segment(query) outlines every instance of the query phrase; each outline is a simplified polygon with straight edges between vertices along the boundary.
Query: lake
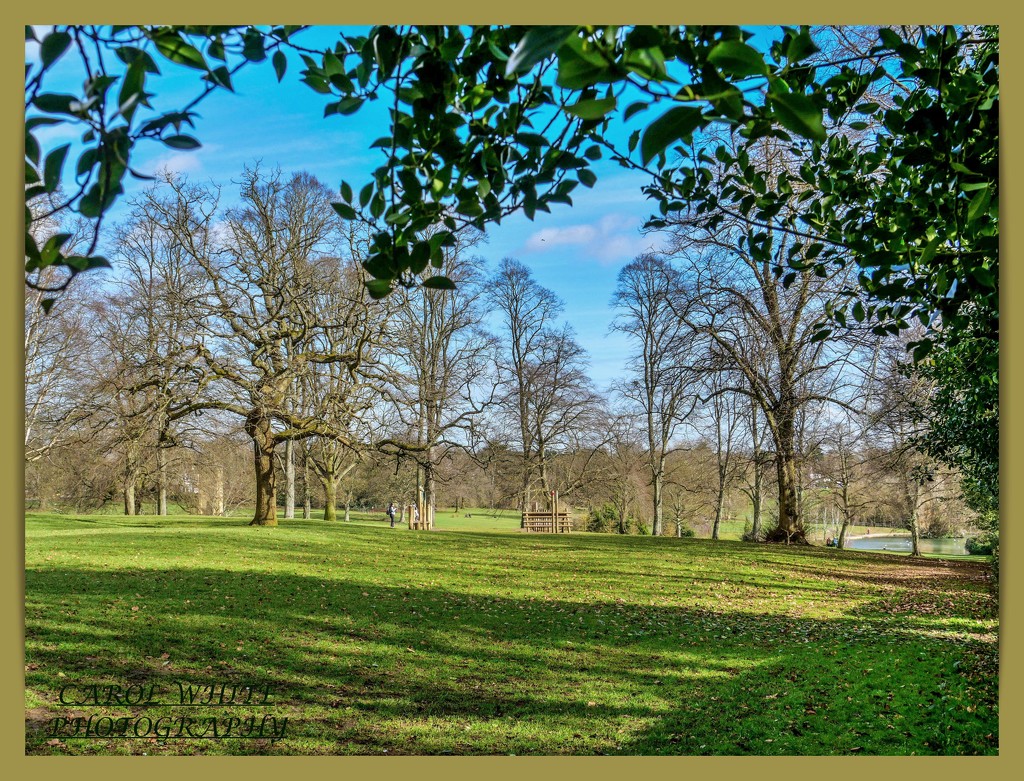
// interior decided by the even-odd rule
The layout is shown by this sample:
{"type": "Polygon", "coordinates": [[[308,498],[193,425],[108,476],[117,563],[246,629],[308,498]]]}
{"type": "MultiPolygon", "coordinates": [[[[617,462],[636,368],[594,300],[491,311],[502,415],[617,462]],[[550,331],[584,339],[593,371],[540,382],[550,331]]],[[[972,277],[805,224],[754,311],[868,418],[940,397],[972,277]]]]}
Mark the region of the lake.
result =
{"type": "MultiPolygon", "coordinates": [[[[911,540],[909,536],[872,535],[847,541],[845,548],[859,550],[886,550],[910,553],[911,548],[911,540]]],[[[927,539],[921,538],[920,543],[921,553],[932,553],[962,555],[966,555],[966,538],[945,538],[927,539]]]]}

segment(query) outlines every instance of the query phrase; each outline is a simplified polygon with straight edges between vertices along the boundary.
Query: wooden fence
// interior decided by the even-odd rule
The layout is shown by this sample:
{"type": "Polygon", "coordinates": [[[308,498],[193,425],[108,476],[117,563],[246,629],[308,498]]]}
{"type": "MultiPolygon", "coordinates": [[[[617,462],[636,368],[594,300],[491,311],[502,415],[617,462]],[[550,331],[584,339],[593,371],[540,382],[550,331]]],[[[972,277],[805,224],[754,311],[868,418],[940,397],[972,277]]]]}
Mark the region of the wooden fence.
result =
{"type": "Polygon", "coordinates": [[[565,533],[571,532],[573,528],[573,522],[568,512],[562,512],[554,513],[550,511],[527,511],[522,514],[521,529],[530,532],[565,533]]]}

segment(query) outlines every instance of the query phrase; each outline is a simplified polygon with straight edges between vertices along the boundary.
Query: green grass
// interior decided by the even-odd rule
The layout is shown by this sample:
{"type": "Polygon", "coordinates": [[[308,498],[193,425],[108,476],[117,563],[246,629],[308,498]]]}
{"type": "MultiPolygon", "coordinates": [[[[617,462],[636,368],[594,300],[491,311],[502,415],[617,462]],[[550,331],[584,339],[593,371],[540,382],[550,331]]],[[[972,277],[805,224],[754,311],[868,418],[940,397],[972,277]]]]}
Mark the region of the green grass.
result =
{"type": "Polygon", "coordinates": [[[391,528],[372,517],[348,524],[290,520],[275,528],[250,528],[235,518],[28,516],[26,528],[26,752],[40,754],[994,754],[998,749],[997,616],[984,565],[961,561],[919,561],[861,552],[665,538],[477,532],[423,533],[391,528]],[[51,718],[99,716],[266,715],[289,719],[284,740],[140,740],[53,738],[46,731],[51,718]],[[273,693],[268,707],[205,708],[105,706],[59,707],[61,685],[153,683],[165,700],[177,683],[268,683],[273,693]]]}

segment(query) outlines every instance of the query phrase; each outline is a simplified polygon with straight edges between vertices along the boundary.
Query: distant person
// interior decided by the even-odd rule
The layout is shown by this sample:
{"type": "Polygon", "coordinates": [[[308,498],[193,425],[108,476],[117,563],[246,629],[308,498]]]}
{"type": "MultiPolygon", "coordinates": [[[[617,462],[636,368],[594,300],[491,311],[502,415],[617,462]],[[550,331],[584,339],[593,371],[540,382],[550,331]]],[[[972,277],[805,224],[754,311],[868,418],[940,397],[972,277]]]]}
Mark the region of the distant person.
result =
{"type": "Polygon", "coordinates": [[[414,527],[418,524],[419,520],[419,511],[417,506],[413,504],[412,509],[412,513],[414,527]]]}
{"type": "Polygon", "coordinates": [[[833,539],[832,537],[828,537],[826,541],[826,546],[828,547],[832,547],[833,545],[833,539]]]}
{"type": "Polygon", "coordinates": [[[387,509],[387,514],[390,518],[390,524],[391,528],[395,528],[395,522],[396,510],[394,502],[390,502],[387,509]]]}

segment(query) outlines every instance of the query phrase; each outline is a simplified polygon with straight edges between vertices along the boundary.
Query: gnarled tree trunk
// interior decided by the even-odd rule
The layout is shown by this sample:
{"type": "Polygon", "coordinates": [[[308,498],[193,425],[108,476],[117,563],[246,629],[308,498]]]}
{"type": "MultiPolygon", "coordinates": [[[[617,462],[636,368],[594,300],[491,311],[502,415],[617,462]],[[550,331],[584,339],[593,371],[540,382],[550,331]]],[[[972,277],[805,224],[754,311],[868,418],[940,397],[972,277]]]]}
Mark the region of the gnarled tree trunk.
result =
{"type": "Polygon", "coordinates": [[[270,526],[277,526],[276,507],[276,477],[274,459],[274,447],[276,443],[273,435],[270,418],[255,411],[246,418],[245,430],[252,440],[254,447],[254,462],[256,482],[256,503],[254,517],[249,525],[270,526]]]}

